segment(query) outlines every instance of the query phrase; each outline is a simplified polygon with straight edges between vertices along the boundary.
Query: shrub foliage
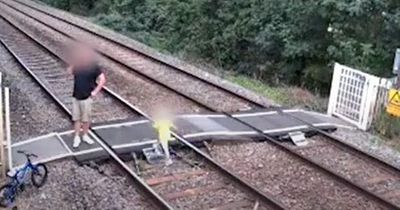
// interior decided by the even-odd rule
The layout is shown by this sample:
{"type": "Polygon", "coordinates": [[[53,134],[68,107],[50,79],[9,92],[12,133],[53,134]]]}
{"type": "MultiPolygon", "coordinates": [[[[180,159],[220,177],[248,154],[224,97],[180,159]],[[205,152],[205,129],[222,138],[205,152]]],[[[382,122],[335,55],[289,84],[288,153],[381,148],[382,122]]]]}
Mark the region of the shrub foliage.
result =
{"type": "Polygon", "coordinates": [[[273,84],[280,83],[305,87],[323,94],[328,93],[333,62],[338,62],[358,68],[380,76],[390,76],[394,52],[400,41],[400,0],[319,0],[311,1],[275,0],[115,0],[42,0],[54,6],[93,18],[96,22],[128,35],[156,48],[174,53],[181,53],[208,61],[226,69],[251,76],[273,84]]]}

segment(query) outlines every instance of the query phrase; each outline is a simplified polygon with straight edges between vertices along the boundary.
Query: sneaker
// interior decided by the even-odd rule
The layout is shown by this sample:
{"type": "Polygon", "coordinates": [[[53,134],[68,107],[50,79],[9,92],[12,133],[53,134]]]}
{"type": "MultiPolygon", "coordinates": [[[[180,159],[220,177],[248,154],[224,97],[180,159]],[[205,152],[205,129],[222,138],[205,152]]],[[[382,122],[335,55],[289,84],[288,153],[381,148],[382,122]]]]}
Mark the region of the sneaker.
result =
{"type": "Polygon", "coordinates": [[[88,144],[91,144],[89,145],[94,144],[94,142],[87,134],[86,134],[82,136],[82,140],[88,144]]]}
{"type": "Polygon", "coordinates": [[[168,159],[165,161],[165,165],[168,166],[172,164],[174,162],[170,159],[168,159]]]}
{"type": "Polygon", "coordinates": [[[79,136],[75,136],[73,142],[73,148],[75,148],[79,147],[79,146],[81,142],[81,138],[79,136]]]}

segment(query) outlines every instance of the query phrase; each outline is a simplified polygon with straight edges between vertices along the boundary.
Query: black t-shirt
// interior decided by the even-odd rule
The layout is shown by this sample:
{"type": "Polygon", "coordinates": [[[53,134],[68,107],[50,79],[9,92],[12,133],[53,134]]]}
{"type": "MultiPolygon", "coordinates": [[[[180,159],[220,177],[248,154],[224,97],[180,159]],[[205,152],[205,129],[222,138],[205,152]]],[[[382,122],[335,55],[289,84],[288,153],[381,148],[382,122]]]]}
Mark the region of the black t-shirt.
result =
{"type": "Polygon", "coordinates": [[[79,100],[84,100],[90,97],[91,96],[91,92],[95,89],[97,85],[96,81],[98,76],[102,73],[101,68],[98,64],[93,64],[87,67],[76,67],[73,69],[74,81],[73,97],[79,100]]]}

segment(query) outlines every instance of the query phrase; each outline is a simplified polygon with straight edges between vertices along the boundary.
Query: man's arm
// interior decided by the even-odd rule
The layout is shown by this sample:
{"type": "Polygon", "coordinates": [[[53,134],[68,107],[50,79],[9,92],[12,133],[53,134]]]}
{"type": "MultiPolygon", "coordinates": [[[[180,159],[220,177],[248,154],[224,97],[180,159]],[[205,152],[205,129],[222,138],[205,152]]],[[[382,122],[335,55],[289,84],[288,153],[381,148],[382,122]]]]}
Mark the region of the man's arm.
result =
{"type": "Polygon", "coordinates": [[[106,79],[104,73],[101,73],[98,78],[98,82],[96,87],[92,92],[91,94],[93,97],[97,95],[103,87],[105,85],[106,81],[106,79]]]}

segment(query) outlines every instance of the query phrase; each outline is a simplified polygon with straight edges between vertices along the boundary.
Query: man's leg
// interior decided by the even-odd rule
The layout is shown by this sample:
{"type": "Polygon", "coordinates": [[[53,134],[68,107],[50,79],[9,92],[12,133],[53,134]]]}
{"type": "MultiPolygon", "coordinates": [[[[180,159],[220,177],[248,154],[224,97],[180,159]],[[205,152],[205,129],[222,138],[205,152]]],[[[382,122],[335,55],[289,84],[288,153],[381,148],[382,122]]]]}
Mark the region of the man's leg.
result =
{"type": "Polygon", "coordinates": [[[82,125],[83,135],[88,135],[88,133],[90,126],[90,122],[82,122],[82,125]]]}
{"type": "Polygon", "coordinates": [[[81,122],[78,120],[74,122],[74,126],[75,136],[79,136],[81,128],[81,122]]]}
{"type": "Polygon", "coordinates": [[[73,101],[72,118],[73,122],[74,120],[74,124],[75,136],[73,142],[73,147],[76,148],[80,145],[81,141],[80,135],[79,137],[81,127],[80,118],[81,113],[80,110],[80,106],[79,101],[74,98],[73,101]]]}
{"type": "Polygon", "coordinates": [[[89,144],[93,144],[95,142],[89,137],[88,133],[90,126],[91,115],[92,105],[92,100],[93,99],[89,98],[84,101],[83,101],[81,109],[82,111],[82,125],[83,133],[82,140],[87,143],[89,144]]]}

